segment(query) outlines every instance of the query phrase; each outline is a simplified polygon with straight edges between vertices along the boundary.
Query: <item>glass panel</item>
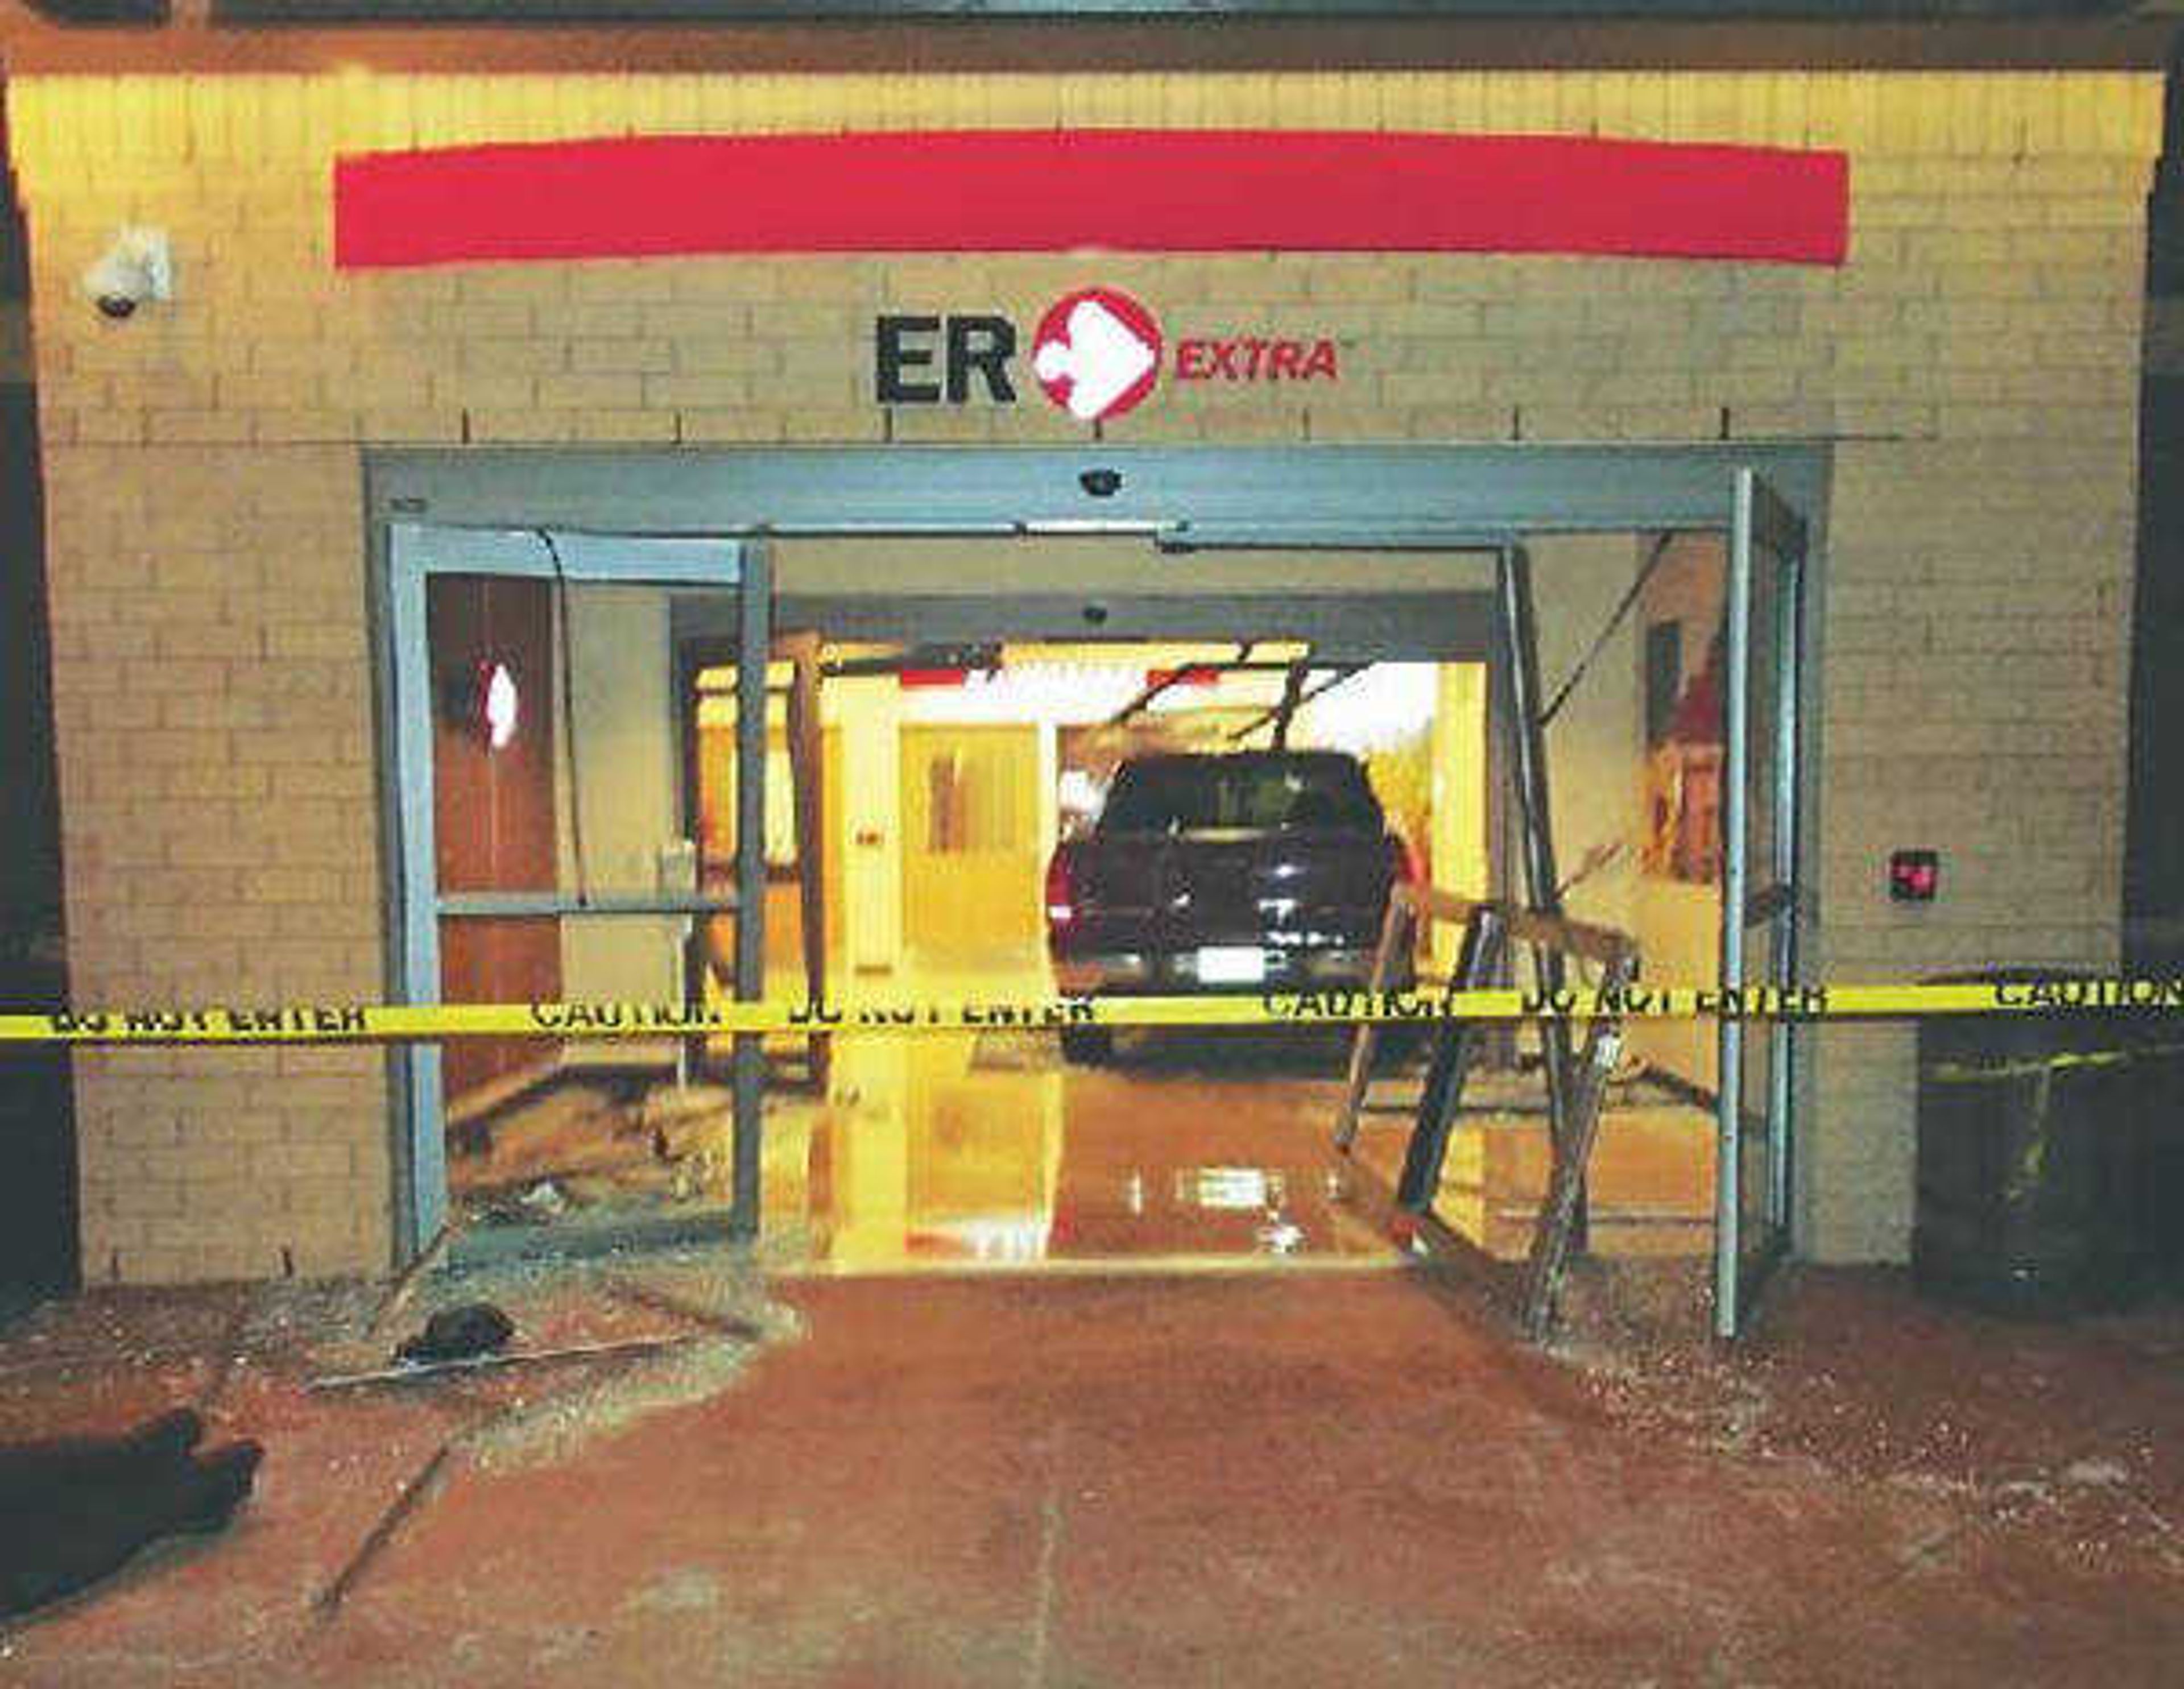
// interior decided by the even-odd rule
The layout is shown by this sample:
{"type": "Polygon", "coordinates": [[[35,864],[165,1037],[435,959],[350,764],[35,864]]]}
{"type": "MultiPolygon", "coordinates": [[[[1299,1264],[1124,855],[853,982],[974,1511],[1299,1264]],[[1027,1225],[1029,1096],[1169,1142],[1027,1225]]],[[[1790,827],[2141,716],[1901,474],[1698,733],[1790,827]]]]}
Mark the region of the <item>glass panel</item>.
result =
{"type": "Polygon", "coordinates": [[[670,588],[448,573],[430,577],[426,587],[427,661],[430,666],[435,863],[438,894],[531,893],[621,900],[691,888],[693,873],[682,817],[670,588]]]}
{"type": "MultiPolygon", "coordinates": [[[[692,973],[694,916],[644,912],[651,899],[733,889],[733,876],[701,883],[697,848],[686,833],[683,760],[694,752],[677,720],[677,669],[670,621],[675,588],[495,575],[435,574],[425,582],[426,659],[431,678],[432,805],[438,996],[446,1002],[680,1001],[692,973]]],[[[676,1038],[608,1042],[535,1038],[450,1040],[437,1054],[435,1086],[452,1214],[470,1224],[508,1226],[716,1209],[733,1198],[733,1101],[726,1085],[705,1083],[701,1051],[676,1038]]]]}
{"type": "MultiPolygon", "coordinates": [[[[685,973],[680,955],[696,896],[695,849],[682,834],[688,734],[677,731],[673,612],[686,596],[765,605],[764,558],[733,542],[395,526],[390,537],[387,612],[393,642],[402,912],[401,989],[407,1001],[680,997],[685,973]]],[[[549,1091],[589,1045],[529,1037],[481,1045],[409,1045],[399,1055],[410,1118],[410,1160],[401,1189],[399,1222],[408,1251],[427,1248],[448,1216],[450,1142],[540,1082],[549,1091]]]]}
{"type": "MultiPolygon", "coordinates": [[[[1800,844],[1799,794],[1802,757],[1799,702],[1803,684],[1802,604],[1805,544],[1801,527],[1778,569],[1774,619],[1779,661],[1771,689],[1774,702],[1772,734],[1774,794],[1772,878],[1777,891],[1772,911],[1774,982],[1786,989],[1802,981],[1803,919],[1807,903],[1800,844]]],[[[1772,1222],[1786,1246],[1792,1222],[1791,1180],[1796,1147],[1793,1081],[1803,1034],[1787,1021],[1770,1024],[1769,1200],[1772,1222]]]]}
{"type": "MultiPolygon", "coordinates": [[[[1795,980],[1798,913],[1796,849],[1798,577],[1803,542],[1798,520],[1764,485],[1747,472],[1738,477],[1736,520],[1732,535],[1730,603],[1731,655],[1725,774],[1723,954],[1725,984],[1750,990],[1786,987],[1795,980]]],[[[1717,1212],[1717,1330],[1732,1336],[1743,1326],[1760,1277],[1788,1243],[1791,1081],[1795,1034],[1786,1024],[1771,1018],[1721,1027],[1719,1206],[1717,1212]]]]}
{"type": "Polygon", "coordinates": [[[428,658],[432,683],[433,831],[437,886],[440,892],[551,891],[557,886],[558,716],[553,677],[555,652],[553,585],[546,580],[449,575],[429,581],[426,594],[428,658]]]}
{"type": "MultiPolygon", "coordinates": [[[[733,1097],[728,1085],[709,1076],[688,1041],[667,1035],[603,1041],[544,1037],[449,1040],[442,1054],[442,1106],[450,1213],[469,1229],[501,1229],[554,1224],[588,1225],[725,1211],[733,1199],[733,1097]]],[[[443,995],[448,1002],[517,1001],[561,994],[537,987],[582,973],[585,945],[644,936],[658,925],[650,918],[453,919],[442,923],[443,995]]],[[[660,939],[660,967],[681,966],[660,939]]]]}
{"type": "MultiPolygon", "coordinates": [[[[1780,563],[1763,545],[1755,545],[1752,554],[1748,621],[1745,789],[1746,884],[1743,979],[1747,985],[1778,984],[1783,953],[1778,924],[1767,912],[1779,898],[1774,850],[1780,821],[1776,807],[1779,721],[1778,676],[1786,657],[1780,638],[1780,563]]],[[[1782,1240],[1773,1207],[1770,1117],[1776,1050],[1772,1023],[1747,1023],[1741,1042],[1741,1133],[1738,1177],[1740,1260],[1747,1273],[1782,1240]]]]}
{"type": "Polygon", "coordinates": [[[1243,828],[1351,829],[1379,833],[1384,825],[1381,810],[1357,761],[1345,755],[1296,752],[1232,754],[1217,757],[1178,755],[1139,761],[1124,766],[1109,797],[1102,828],[1106,832],[1184,833],[1243,828]]]}

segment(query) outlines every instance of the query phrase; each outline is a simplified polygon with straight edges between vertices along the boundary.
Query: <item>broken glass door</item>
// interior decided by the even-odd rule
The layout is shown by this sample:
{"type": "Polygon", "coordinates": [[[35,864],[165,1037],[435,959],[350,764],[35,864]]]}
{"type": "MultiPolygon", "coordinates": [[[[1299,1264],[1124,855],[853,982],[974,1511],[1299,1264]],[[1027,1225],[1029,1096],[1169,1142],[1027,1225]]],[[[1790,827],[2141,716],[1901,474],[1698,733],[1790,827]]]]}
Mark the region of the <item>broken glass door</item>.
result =
{"type": "MultiPolygon", "coordinates": [[[[1797,984],[1802,906],[1797,844],[1798,725],[1802,566],[1807,543],[1803,521],[1758,475],[1743,469],[1735,479],[1726,608],[1725,744],[1720,812],[1724,848],[1719,978],[1726,998],[1786,990],[1797,984]]],[[[1732,1338],[1743,1329],[1763,1278],[1789,1247],[1795,1133],[1793,1111],[1797,1028],[1780,1017],[1741,1019],[1731,1014],[1719,1023],[1717,1114],[1715,1326],[1718,1335],[1732,1338]]]]}
{"type": "MultiPolygon", "coordinates": [[[[672,604],[690,595],[723,594],[747,622],[761,677],[767,638],[765,560],[736,541],[416,527],[393,531],[389,570],[402,905],[398,989],[406,1001],[682,1006],[695,1002],[696,934],[744,906],[741,886],[701,886],[690,835],[674,699],[672,604]]],[[[669,1028],[656,1039],[601,1041],[557,1034],[549,1016],[537,1035],[419,1045],[402,1055],[410,1129],[404,1243],[421,1251],[450,1220],[466,1231],[565,1222],[616,1225],[727,1214],[731,1230],[755,1228],[757,1053],[738,1038],[732,1084],[715,1092],[691,1083],[690,1040],[669,1028]]],[[[742,996],[758,995],[738,913],[722,967],[742,996]]],[[[760,802],[764,759],[751,759],[760,802]]]]}

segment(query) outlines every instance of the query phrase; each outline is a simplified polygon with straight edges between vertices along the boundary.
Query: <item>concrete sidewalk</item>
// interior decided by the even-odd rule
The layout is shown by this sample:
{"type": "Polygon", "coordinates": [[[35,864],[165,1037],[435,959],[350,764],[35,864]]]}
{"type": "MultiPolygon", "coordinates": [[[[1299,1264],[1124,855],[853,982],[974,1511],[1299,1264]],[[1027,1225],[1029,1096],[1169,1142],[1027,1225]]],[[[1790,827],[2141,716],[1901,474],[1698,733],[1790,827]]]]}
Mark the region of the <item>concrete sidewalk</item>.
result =
{"type": "MultiPolygon", "coordinates": [[[[1740,1357],[1580,1310],[1580,1339],[1556,1357],[1519,1349],[1467,1292],[1418,1274],[805,1281],[788,1289],[806,1335],[764,1346],[708,1392],[562,1444],[450,1461],[329,1611],[320,1599],[442,1440],[544,1381],[307,1396],[293,1366],[266,1355],[226,1379],[220,1428],[268,1443],[259,1498],[225,1539],[154,1554],[110,1587],[8,1636],[0,1678],[42,1685],[220,1683],[1007,1686],[2172,1683],[2184,1658],[2183,1318],[2173,1311],[2074,1328],[2004,1326],[1914,1302],[1886,1274],[1807,1274],[1784,1288],[1760,1345],[1740,1357]]],[[[160,1305],[205,1357],[58,1368],[0,1345],[0,1427],[11,1435],[108,1424],[205,1387],[231,1329],[210,1292],[160,1305]]],[[[126,1335],[128,1299],[98,1298],[70,1317],[126,1335]]]]}

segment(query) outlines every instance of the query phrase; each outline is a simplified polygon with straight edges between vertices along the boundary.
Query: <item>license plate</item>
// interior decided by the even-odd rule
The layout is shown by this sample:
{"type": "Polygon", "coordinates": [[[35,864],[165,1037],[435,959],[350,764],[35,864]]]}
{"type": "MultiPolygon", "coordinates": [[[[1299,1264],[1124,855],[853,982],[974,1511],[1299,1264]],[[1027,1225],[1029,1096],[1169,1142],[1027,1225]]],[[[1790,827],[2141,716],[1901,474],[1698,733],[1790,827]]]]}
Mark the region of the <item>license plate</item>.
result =
{"type": "Polygon", "coordinates": [[[1197,952],[1197,975],[1201,983],[1212,984],[1256,984],[1262,982],[1267,975],[1265,951],[1256,947],[1201,947],[1197,952]]]}

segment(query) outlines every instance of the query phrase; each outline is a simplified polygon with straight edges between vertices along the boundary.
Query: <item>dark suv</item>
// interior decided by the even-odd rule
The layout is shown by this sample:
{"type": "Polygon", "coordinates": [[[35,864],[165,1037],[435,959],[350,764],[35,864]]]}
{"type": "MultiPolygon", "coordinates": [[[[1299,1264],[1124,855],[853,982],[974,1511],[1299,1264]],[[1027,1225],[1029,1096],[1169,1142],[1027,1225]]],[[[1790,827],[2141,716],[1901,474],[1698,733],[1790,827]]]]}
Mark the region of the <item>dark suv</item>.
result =
{"type": "MultiPolygon", "coordinates": [[[[1047,872],[1048,947],[1058,990],[1072,995],[1303,990],[1367,984],[1392,885],[1410,873],[1409,851],[1388,825],[1360,762],[1346,754],[1324,751],[1273,751],[1212,755],[1158,755],[1124,761],[1092,832],[1057,847],[1047,872]]],[[[1064,1052],[1074,1059],[1096,1059],[1110,1047],[1105,1028],[1065,1034],[1064,1052]]]]}

